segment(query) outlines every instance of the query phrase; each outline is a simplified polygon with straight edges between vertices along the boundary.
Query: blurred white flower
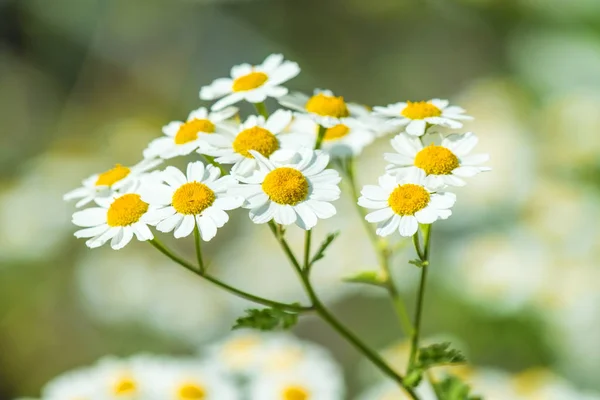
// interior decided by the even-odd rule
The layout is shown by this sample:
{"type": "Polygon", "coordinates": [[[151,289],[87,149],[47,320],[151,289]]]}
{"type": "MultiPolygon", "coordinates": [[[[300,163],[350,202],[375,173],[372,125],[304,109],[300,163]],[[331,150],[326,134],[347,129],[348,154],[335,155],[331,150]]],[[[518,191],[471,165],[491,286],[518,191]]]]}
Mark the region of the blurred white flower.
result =
{"type": "Polygon", "coordinates": [[[44,385],[41,391],[41,398],[45,400],[83,399],[87,399],[91,400],[97,397],[101,389],[100,382],[97,378],[96,371],[92,368],[85,367],[66,372],[54,378],[44,385]]]}
{"type": "Polygon", "coordinates": [[[286,96],[280,97],[279,102],[284,106],[296,110],[298,116],[307,116],[323,127],[330,128],[343,123],[343,118],[351,116],[351,112],[343,97],[334,95],[332,91],[326,90],[315,89],[313,96],[309,97],[303,93],[295,92],[286,96]]]}

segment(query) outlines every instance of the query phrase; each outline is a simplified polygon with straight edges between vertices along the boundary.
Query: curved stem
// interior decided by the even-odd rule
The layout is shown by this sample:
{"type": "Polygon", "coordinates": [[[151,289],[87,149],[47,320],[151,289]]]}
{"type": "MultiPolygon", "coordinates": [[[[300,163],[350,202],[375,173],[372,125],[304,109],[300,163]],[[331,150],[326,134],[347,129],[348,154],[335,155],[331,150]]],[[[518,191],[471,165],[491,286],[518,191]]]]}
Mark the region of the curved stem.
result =
{"type": "Polygon", "coordinates": [[[160,242],[156,239],[153,239],[148,242],[162,253],[178,264],[195,274],[209,281],[227,291],[239,297],[256,303],[275,308],[300,313],[314,310],[314,307],[310,306],[309,307],[291,304],[282,303],[256,296],[233,287],[223,282],[216,278],[202,272],[194,266],[173,253],[160,242]]]}
{"type": "Polygon", "coordinates": [[[268,118],[269,114],[267,110],[266,106],[264,102],[260,102],[258,103],[254,103],[254,106],[259,114],[265,118],[265,119],[268,118]]]}
{"type": "Polygon", "coordinates": [[[227,175],[227,171],[224,168],[220,163],[216,162],[214,157],[204,154],[201,155],[207,160],[208,164],[209,163],[218,168],[219,168],[220,172],[221,172],[221,176],[227,175]]]}
{"type": "Polygon", "coordinates": [[[200,236],[199,230],[197,224],[195,224],[194,229],[195,247],[197,260],[201,274],[205,272],[205,268],[202,255],[200,236]]]}
{"type": "Polygon", "coordinates": [[[319,125],[319,127],[316,141],[315,148],[316,149],[320,149],[326,132],[326,130],[328,129],[321,125],[319,125]]]}

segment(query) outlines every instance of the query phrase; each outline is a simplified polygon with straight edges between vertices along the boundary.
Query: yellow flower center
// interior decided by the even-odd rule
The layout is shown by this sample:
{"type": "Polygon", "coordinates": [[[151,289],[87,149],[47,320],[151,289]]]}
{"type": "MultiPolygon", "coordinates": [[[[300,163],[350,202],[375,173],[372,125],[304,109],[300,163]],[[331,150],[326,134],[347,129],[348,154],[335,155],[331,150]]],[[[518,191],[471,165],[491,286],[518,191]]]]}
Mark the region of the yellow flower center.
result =
{"type": "Polygon", "coordinates": [[[250,149],[256,151],[265,157],[269,157],[274,152],[279,149],[279,142],[274,134],[263,128],[256,126],[239,133],[233,142],[233,150],[238,153],[247,158],[255,158],[249,152],[250,149]]]}
{"type": "Polygon", "coordinates": [[[112,227],[123,226],[127,226],[138,222],[143,215],[147,212],[149,205],[140,199],[140,195],[131,193],[116,198],[110,206],[107,212],[107,224],[112,227]]]}
{"type": "Polygon", "coordinates": [[[178,393],[180,400],[202,400],[206,398],[206,392],[204,388],[194,383],[186,383],[179,388],[178,393]]]}
{"type": "Polygon", "coordinates": [[[137,386],[135,381],[129,377],[125,377],[116,382],[113,389],[116,396],[123,396],[130,395],[134,394],[137,390],[137,386]]]}
{"type": "Polygon", "coordinates": [[[405,117],[410,119],[417,120],[424,119],[430,117],[437,117],[442,115],[442,111],[434,105],[428,102],[424,101],[414,102],[408,101],[407,105],[401,113],[405,117]]]}
{"type": "Polygon", "coordinates": [[[306,103],[305,107],[308,112],[314,113],[323,116],[328,116],[338,118],[349,116],[349,112],[343,97],[328,96],[322,93],[312,96],[306,103]]]}
{"type": "Polygon", "coordinates": [[[175,191],[172,197],[172,205],[178,213],[188,215],[197,215],[202,213],[206,209],[212,205],[216,198],[215,194],[207,185],[195,181],[184,184],[175,191]]]}
{"type": "Polygon", "coordinates": [[[232,340],[223,347],[223,356],[234,368],[237,367],[246,365],[252,362],[254,353],[258,349],[261,342],[259,338],[252,336],[247,337],[242,337],[232,340]]]}
{"type": "Polygon", "coordinates": [[[395,213],[402,216],[409,215],[413,215],[418,211],[426,207],[430,200],[430,195],[422,186],[408,183],[410,184],[398,185],[390,195],[388,199],[388,204],[395,213]]]}
{"type": "Polygon", "coordinates": [[[237,78],[233,81],[233,88],[232,86],[234,92],[246,91],[250,90],[255,89],[263,85],[268,79],[268,75],[262,72],[252,72],[248,74],[237,78]]]}
{"type": "Polygon", "coordinates": [[[433,145],[433,144],[424,148],[416,155],[414,163],[418,167],[424,170],[427,175],[446,175],[451,174],[452,171],[461,165],[457,156],[453,154],[450,150],[442,146],[433,145]]]}
{"type": "Polygon", "coordinates": [[[282,167],[273,170],[267,174],[262,185],[262,189],[269,197],[273,201],[279,204],[290,205],[294,205],[306,199],[309,192],[309,185],[308,181],[302,173],[295,169],[287,167],[282,167]]]}
{"type": "Polygon", "coordinates": [[[323,138],[324,141],[333,141],[338,140],[344,137],[348,134],[350,130],[346,125],[342,124],[339,124],[327,129],[323,138]]]}
{"type": "Polygon", "coordinates": [[[300,386],[291,386],[284,389],[282,395],[282,400],[309,400],[310,396],[309,392],[304,388],[300,386]]]}
{"type": "Polygon", "coordinates": [[[181,145],[198,139],[198,135],[200,132],[209,134],[215,132],[215,127],[213,123],[209,120],[205,119],[194,119],[181,125],[174,139],[175,144],[181,145]]]}
{"type": "Polygon", "coordinates": [[[110,186],[128,176],[130,172],[130,168],[120,165],[122,164],[116,164],[114,168],[100,174],[97,179],[95,185],[98,186],[110,186]]]}
{"type": "Polygon", "coordinates": [[[541,388],[545,382],[547,382],[550,377],[548,371],[541,368],[533,368],[517,374],[513,379],[513,382],[516,392],[521,395],[528,396],[533,394],[541,388]]]}

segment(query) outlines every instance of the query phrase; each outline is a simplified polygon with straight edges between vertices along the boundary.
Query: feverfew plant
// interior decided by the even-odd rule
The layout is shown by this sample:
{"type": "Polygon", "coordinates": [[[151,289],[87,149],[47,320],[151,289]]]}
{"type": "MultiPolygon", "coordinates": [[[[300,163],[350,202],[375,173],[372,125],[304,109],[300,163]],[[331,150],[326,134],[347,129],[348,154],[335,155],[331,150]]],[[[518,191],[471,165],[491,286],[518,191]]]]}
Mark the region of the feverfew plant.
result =
{"type": "MultiPolygon", "coordinates": [[[[371,110],[364,106],[350,102],[328,90],[315,90],[312,96],[289,92],[283,84],[301,71],[298,65],[275,53],[259,65],[242,64],[232,68],[230,77],[217,79],[200,90],[202,100],[217,100],[210,109],[200,108],[191,112],[185,122],[171,122],[163,128],[163,135],[147,145],[142,162],[133,167],[118,166],[84,180],[82,187],[65,195],[65,200],[80,199],[76,206],[81,207],[93,202],[97,204],[73,214],[73,223],[83,228],[74,235],[86,238],[90,249],[109,242],[113,249],[123,248],[134,238],[147,242],[174,262],[236,296],[255,302],[264,307],[249,310],[236,321],[234,328],[251,328],[263,330],[290,329],[303,314],[317,314],[395,383],[408,398],[419,400],[424,387],[433,388],[438,400],[451,399],[453,386],[434,380],[428,370],[434,366],[465,362],[464,358],[447,343],[425,347],[419,346],[427,273],[430,268],[431,234],[434,224],[451,216],[456,197],[450,188],[465,185],[468,178],[490,169],[481,165],[489,159],[485,154],[471,154],[479,139],[472,133],[443,135],[435,131],[438,126],[454,129],[462,128],[462,120],[473,119],[461,108],[441,99],[400,102],[371,110]],[[311,271],[324,258],[339,232],[330,232],[318,248],[312,244],[312,233],[319,221],[336,215],[334,203],[341,196],[340,181],[345,181],[380,262],[381,272],[366,271],[346,280],[376,286],[388,292],[405,333],[410,339],[410,357],[404,374],[399,373],[323,304],[311,283],[311,271]],[[228,210],[247,208],[254,224],[266,224],[295,271],[310,300],[308,304],[284,303],[254,295],[221,280],[207,270],[201,242],[209,242],[229,220],[228,210]],[[414,312],[410,317],[392,274],[391,257],[400,247],[383,238],[392,235],[412,238],[416,257],[411,263],[422,272],[414,312]],[[364,148],[378,137],[394,133],[389,154],[381,155],[390,163],[376,184],[365,185],[360,192],[355,177],[355,162],[364,148]],[[189,263],[155,237],[157,232],[171,233],[178,239],[195,238],[196,260],[189,263]],[[288,242],[287,229],[305,230],[303,254],[296,254],[288,242]],[[159,171],[154,168],[179,157],[192,158],[183,171],[171,165],[159,171]],[[241,116],[233,105],[244,101],[253,104],[258,115],[241,116]],[[276,98],[284,108],[269,113],[264,101],[268,97],[276,98]]],[[[327,400],[332,398],[317,369],[308,368],[292,380],[260,381],[253,389],[261,399],[327,400]]]]}

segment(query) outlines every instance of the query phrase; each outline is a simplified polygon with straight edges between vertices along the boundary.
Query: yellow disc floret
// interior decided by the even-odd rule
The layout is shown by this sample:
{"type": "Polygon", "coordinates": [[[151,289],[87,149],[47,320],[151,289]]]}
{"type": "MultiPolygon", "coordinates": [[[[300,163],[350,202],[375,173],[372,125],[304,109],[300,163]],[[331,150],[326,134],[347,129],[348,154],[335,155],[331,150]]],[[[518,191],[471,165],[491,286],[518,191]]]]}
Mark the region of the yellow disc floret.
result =
{"type": "Polygon", "coordinates": [[[250,154],[249,150],[253,150],[256,151],[265,157],[269,157],[274,152],[279,149],[279,142],[275,135],[268,130],[257,126],[255,126],[239,133],[233,142],[233,150],[238,153],[247,158],[255,158],[250,154]]]}
{"type": "Polygon", "coordinates": [[[395,213],[402,216],[409,215],[413,215],[418,211],[426,207],[430,200],[430,195],[425,188],[419,185],[408,183],[410,184],[398,185],[390,195],[388,199],[388,204],[395,213]]]}
{"type": "Polygon", "coordinates": [[[282,167],[273,170],[267,174],[262,185],[262,189],[269,197],[273,201],[279,204],[288,205],[294,205],[306,199],[309,192],[309,183],[305,176],[299,171],[295,169],[287,167],[282,167]]]}
{"type": "Polygon", "coordinates": [[[430,117],[437,117],[442,115],[442,111],[434,105],[428,102],[424,101],[414,102],[408,101],[407,105],[401,113],[405,117],[410,119],[417,120],[424,119],[430,117]]]}
{"type": "Polygon", "coordinates": [[[323,116],[328,116],[338,118],[347,117],[350,115],[343,97],[339,96],[340,97],[326,95],[322,93],[318,94],[313,96],[307,101],[305,107],[307,111],[313,113],[323,116]]]}
{"type": "Polygon", "coordinates": [[[339,124],[327,129],[326,128],[325,134],[323,138],[324,141],[333,141],[338,140],[344,137],[349,133],[350,129],[346,125],[342,124],[339,124]]]}
{"type": "Polygon", "coordinates": [[[414,165],[424,170],[427,175],[446,175],[451,174],[453,170],[459,167],[460,163],[458,157],[448,149],[446,147],[434,145],[433,144],[424,148],[416,154],[414,165]]]}
{"type": "Polygon", "coordinates": [[[199,215],[206,209],[212,205],[216,198],[214,191],[204,184],[195,181],[184,184],[175,191],[172,197],[172,205],[178,213],[188,215],[199,215]]]}
{"type": "Polygon", "coordinates": [[[114,168],[111,169],[100,174],[97,179],[95,185],[98,186],[110,186],[128,176],[131,171],[128,167],[123,166],[120,164],[116,164],[114,168]]]}
{"type": "Polygon", "coordinates": [[[118,380],[115,384],[113,388],[114,395],[119,396],[128,396],[132,395],[137,391],[137,387],[136,382],[132,379],[128,377],[125,377],[118,380]]]}
{"type": "Polygon", "coordinates": [[[142,200],[138,194],[129,193],[117,198],[113,202],[110,206],[107,212],[107,224],[112,227],[123,226],[127,226],[138,222],[143,215],[147,212],[149,205],[142,200]]]}
{"type": "Polygon", "coordinates": [[[197,384],[193,383],[186,383],[179,388],[178,392],[178,396],[179,400],[202,400],[206,398],[206,393],[205,389],[201,386],[197,384]]]}
{"type": "Polygon", "coordinates": [[[206,119],[193,119],[181,125],[174,139],[175,144],[181,145],[198,139],[198,133],[214,133],[215,129],[214,124],[210,120],[206,119]]]}
{"type": "Polygon", "coordinates": [[[268,79],[268,75],[262,72],[252,72],[248,74],[240,77],[239,77],[234,80],[232,88],[234,92],[248,91],[249,90],[255,89],[263,85],[268,79]]]}
{"type": "Polygon", "coordinates": [[[284,389],[282,393],[282,400],[309,400],[310,396],[309,392],[304,388],[299,386],[291,386],[284,389]]]}

